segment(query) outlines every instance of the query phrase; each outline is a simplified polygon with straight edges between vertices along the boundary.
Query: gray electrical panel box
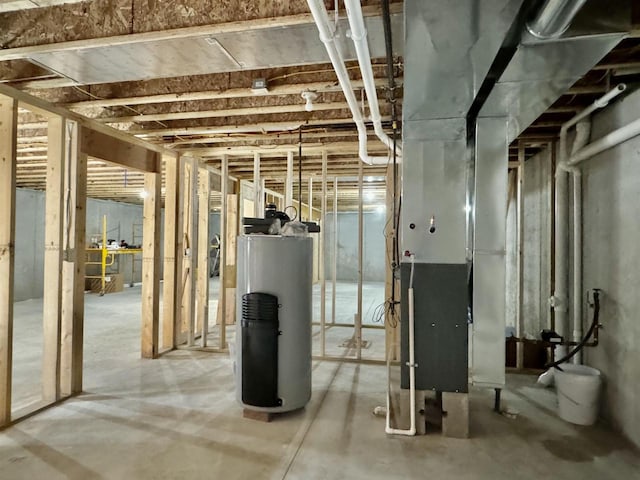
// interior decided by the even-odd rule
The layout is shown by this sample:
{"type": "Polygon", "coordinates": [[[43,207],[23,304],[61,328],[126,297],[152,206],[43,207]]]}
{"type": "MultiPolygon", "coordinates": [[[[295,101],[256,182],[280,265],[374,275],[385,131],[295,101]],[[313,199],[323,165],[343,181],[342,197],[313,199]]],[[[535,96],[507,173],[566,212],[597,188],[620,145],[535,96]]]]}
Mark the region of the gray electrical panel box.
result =
{"type": "MultiPolygon", "coordinates": [[[[414,268],[414,305],[416,380],[416,389],[449,392],[468,392],[468,349],[469,269],[467,264],[443,264],[415,263],[414,268]]],[[[408,330],[408,290],[411,264],[403,263],[401,267],[401,301],[402,305],[401,320],[401,388],[409,388],[409,368],[407,364],[409,357],[408,330]]]]}

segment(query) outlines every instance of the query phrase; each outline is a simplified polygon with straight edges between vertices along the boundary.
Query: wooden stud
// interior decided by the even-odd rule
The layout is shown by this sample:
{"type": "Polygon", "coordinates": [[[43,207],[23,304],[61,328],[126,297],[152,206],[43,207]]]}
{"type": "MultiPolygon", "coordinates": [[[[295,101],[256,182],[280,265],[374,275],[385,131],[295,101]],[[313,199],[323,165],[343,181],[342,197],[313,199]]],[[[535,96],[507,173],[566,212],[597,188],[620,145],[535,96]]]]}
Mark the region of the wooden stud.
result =
{"type": "Polygon", "coordinates": [[[292,151],[287,152],[286,182],[285,183],[285,208],[293,205],[293,165],[294,155],[292,151]]]}
{"type": "Polygon", "coordinates": [[[226,261],[225,268],[225,279],[224,286],[227,296],[226,308],[224,316],[224,320],[225,324],[231,324],[235,323],[236,302],[235,304],[236,280],[237,272],[236,268],[237,246],[237,238],[240,226],[239,217],[239,205],[240,195],[228,195],[227,213],[226,217],[227,223],[227,230],[225,239],[223,241],[227,243],[226,261]]]}
{"type": "Polygon", "coordinates": [[[332,285],[332,314],[331,323],[336,324],[336,299],[337,277],[337,261],[338,239],[338,179],[334,177],[333,188],[333,240],[332,285]]]}
{"type": "Polygon", "coordinates": [[[253,192],[254,196],[253,200],[254,208],[253,217],[261,217],[264,210],[262,206],[263,202],[263,193],[261,190],[262,183],[260,177],[260,155],[257,151],[255,154],[254,152],[253,177],[253,192]]]}
{"type": "Polygon", "coordinates": [[[363,166],[361,161],[358,168],[358,190],[359,194],[358,209],[358,274],[357,297],[357,309],[355,329],[356,344],[357,348],[356,355],[357,360],[362,358],[362,337],[363,295],[364,243],[363,205],[363,166]]]}
{"type": "Polygon", "coordinates": [[[227,274],[226,269],[228,245],[227,246],[228,226],[227,218],[228,202],[228,157],[223,155],[221,161],[221,197],[220,226],[221,232],[220,237],[222,243],[220,247],[220,288],[218,310],[216,321],[220,329],[220,349],[226,349],[226,319],[227,292],[225,287],[227,274]]]}
{"type": "MultiPolygon", "coordinates": [[[[517,192],[517,210],[516,214],[517,230],[517,262],[516,266],[517,276],[517,300],[516,323],[516,336],[521,339],[524,334],[523,330],[524,318],[524,259],[523,255],[524,245],[524,201],[525,159],[524,144],[519,141],[518,146],[517,192]]],[[[516,365],[517,369],[522,369],[524,365],[524,344],[521,342],[516,342],[516,365]]]]}
{"type": "Polygon", "coordinates": [[[43,314],[42,394],[43,402],[50,403],[60,399],[60,356],[61,336],[62,244],[64,209],[63,210],[65,158],[65,119],[61,117],[51,117],[48,121],[48,149],[47,186],[45,194],[45,227],[44,272],[43,314]]]}
{"type": "Polygon", "coordinates": [[[327,168],[328,154],[323,151],[322,175],[321,186],[322,190],[321,199],[321,214],[320,223],[321,227],[320,242],[320,254],[319,269],[321,286],[320,313],[320,326],[321,330],[320,341],[321,356],[326,355],[326,334],[325,330],[326,320],[326,274],[325,270],[326,230],[326,213],[327,203],[326,199],[327,191],[327,168]]]}
{"type": "Polygon", "coordinates": [[[187,344],[192,347],[195,343],[195,322],[196,312],[195,308],[196,294],[197,245],[197,218],[198,203],[197,199],[198,177],[198,164],[196,158],[189,158],[186,168],[185,179],[186,184],[184,198],[185,210],[183,219],[185,243],[184,247],[183,272],[183,289],[181,302],[182,308],[182,329],[187,335],[187,344]]]}
{"type": "Polygon", "coordinates": [[[197,280],[197,329],[201,335],[201,346],[206,347],[209,328],[209,320],[208,316],[209,304],[209,288],[210,254],[209,223],[210,219],[210,171],[200,167],[198,177],[198,199],[199,203],[198,212],[198,227],[197,280]]]}
{"type": "Polygon", "coordinates": [[[13,323],[15,234],[16,187],[15,179],[17,155],[16,151],[17,121],[18,102],[12,98],[0,94],[0,426],[6,426],[11,420],[13,323]]]}
{"type": "Polygon", "coordinates": [[[145,189],[146,195],[143,208],[143,236],[142,289],[142,318],[141,353],[143,358],[157,358],[159,347],[159,312],[160,280],[161,194],[161,175],[157,173],[145,173],[145,189]]]}
{"type": "MultiPolygon", "coordinates": [[[[395,278],[393,261],[394,255],[394,239],[396,235],[394,221],[395,206],[393,196],[394,168],[393,163],[387,167],[386,184],[386,216],[385,239],[386,260],[385,265],[385,298],[388,301],[395,301],[392,297],[393,282],[395,282],[395,294],[399,296],[400,288],[399,280],[395,278]]],[[[395,348],[398,341],[398,331],[400,327],[396,320],[400,318],[399,310],[401,306],[398,304],[393,306],[395,314],[393,318],[390,309],[385,307],[385,360],[392,353],[391,361],[397,361],[399,349],[395,348]]]]}
{"type": "Polygon", "coordinates": [[[83,385],[83,353],[85,265],[86,222],[86,196],[87,156],[79,151],[81,128],[74,122],[68,122],[66,134],[66,161],[64,210],[66,214],[64,221],[63,242],[61,317],[60,389],[60,395],[64,397],[80,393],[83,385]]]}
{"type": "Polygon", "coordinates": [[[179,263],[175,260],[182,257],[177,245],[177,241],[179,237],[177,216],[179,208],[178,204],[179,194],[182,185],[179,180],[179,160],[171,157],[164,157],[165,171],[165,198],[164,221],[164,254],[163,277],[163,305],[162,328],[162,349],[173,349],[177,346],[176,337],[176,305],[178,296],[177,287],[180,283],[180,278],[177,274],[176,268],[179,263]]]}

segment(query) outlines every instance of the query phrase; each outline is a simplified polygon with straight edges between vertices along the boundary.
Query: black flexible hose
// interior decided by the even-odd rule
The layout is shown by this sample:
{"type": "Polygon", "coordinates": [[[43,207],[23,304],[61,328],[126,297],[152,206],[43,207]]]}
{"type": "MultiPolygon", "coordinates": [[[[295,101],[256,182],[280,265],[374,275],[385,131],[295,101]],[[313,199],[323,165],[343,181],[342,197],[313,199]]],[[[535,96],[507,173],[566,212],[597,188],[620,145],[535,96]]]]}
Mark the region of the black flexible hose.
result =
{"type": "Polygon", "coordinates": [[[600,303],[599,299],[600,289],[593,289],[593,309],[594,307],[593,319],[590,327],[583,339],[568,353],[564,357],[549,364],[545,365],[545,369],[551,368],[555,368],[561,371],[563,371],[559,365],[569,360],[583,348],[589,340],[598,326],[599,324],[599,317],[600,303]]]}

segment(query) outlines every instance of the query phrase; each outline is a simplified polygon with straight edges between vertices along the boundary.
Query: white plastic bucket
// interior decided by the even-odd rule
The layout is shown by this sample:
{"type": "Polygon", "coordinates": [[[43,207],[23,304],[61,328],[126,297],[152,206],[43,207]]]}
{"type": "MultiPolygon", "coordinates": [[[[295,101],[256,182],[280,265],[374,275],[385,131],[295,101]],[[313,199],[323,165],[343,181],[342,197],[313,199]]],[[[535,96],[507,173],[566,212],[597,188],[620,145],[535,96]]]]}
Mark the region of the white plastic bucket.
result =
{"type": "Polygon", "coordinates": [[[580,425],[590,425],[594,424],[598,416],[602,378],[599,370],[584,365],[562,364],[563,372],[555,368],[554,373],[558,398],[559,416],[568,422],[580,425]]]}

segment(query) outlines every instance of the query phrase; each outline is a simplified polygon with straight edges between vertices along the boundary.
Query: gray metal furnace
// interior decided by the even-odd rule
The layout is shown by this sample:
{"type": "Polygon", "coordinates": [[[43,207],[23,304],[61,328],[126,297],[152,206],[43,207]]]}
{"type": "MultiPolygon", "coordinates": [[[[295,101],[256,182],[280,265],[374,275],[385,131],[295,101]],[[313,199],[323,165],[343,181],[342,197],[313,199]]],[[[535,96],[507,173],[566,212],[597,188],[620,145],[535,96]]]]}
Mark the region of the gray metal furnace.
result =
{"type": "Polygon", "coordinates": [[[286,412],[304,407],[311,397],[311,351],[313,240],[307,237],[288,237],[276,235],[243,235],[238,237],[236,351],[236,398],[245,408],[264,412],[286,412]]]}

